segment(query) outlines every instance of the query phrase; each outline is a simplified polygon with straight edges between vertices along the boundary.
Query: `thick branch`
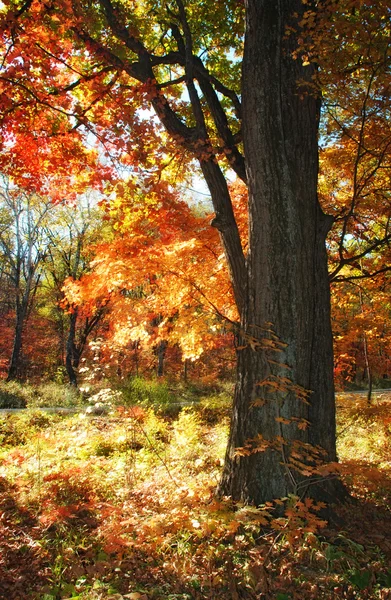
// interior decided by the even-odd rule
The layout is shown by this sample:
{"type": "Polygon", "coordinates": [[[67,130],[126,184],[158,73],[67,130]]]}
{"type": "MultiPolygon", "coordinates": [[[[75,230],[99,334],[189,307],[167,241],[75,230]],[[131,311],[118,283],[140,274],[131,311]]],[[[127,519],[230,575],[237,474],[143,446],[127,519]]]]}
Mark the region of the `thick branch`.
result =
{"type": "Polygon", "coordinates": [[[211,224],[219,231],[220,236],[223,246],[231,278],[235,300],[240,316],[243,310],[246,286],[246,263],[238,229],[234,214],[230,196],[226,180],[219,166],[211,159],[206,161],[200,160],[200,165],[211,194],[213,204],[216,215],[211,224]]]}
{"type": "Polygon", "coordinates": [[[104,12],[108,23],[111,29],[118,39],[121,39],[130,50],[139,56],[148,55],[148,51],[147,50],[140,40],[130,33],[129,29],[122,25],[122,24],[116,15],[112,4],[110,0],[98,0],[104,12]]]}
{"type": "MultiPolygon", "coordinates": [[[[175,24],[171,25],[173,35],[177,42],[179,52],[170,54],[166,59],[170,58],[185,68],[189,95],[199,135],[206,134],[205,120],[202,109],[193,80],[196,75],[210,108],[216,127],[226,147],[228,160],[231,166],[242,180],[246,181],[244,158],[237,149],[234,138],[229,126],[226,114],[220,103],[211,83],[211,77],[200,59],[193,55],[192,40],[190,28],[186,16],[185,8],[182,0],[177,0],[179,12],[179,18],[184,34],[184,40],[175,24]]],[[[143,81],[154,80],[153,65],[159,64],[159,60],[151,55],[143,44],[122,25],[115,13],[110,0],[99,0],[104,11],[108,24],[115,35],[125,43],[126,47],[138,55],[139,59],[139,65],[144,73],[143,81]]],[[[178,134],[169,130],[172,129],[174,113],[170,114],[171,110],[166,99],[161,97],[152,101],[156,112],[170,134],[178,134]],[[162,104],[165,108],[162,112],[162,104]]],[[[213,77],[214,82],[224,94],[231,98],[234,104],[235,110],[240,112],[240,104],[236,95],[213,77]]],[[[186,137],[182,131],[181,137],[186,137]]]]}
{"type": "Polygon", "coordinates": [[[207,70],[199,59],[194,59],[198,66],[199,77],[198,78],[200,86],[210,109],[218,132],[224,143],[227,154],[227,158],[230,165],[239,177],[246,183],[247,179],[244,158],[237,148],[234,137],[228,123],[228,120],[225,112],[221,105],[216,93],[207,76],[207,70]],[[205,72],[205,76],[201,73],[205,72]]]}
{"type": "MultiPolygon", "coordinates": [[[[194,62],[193,66],[196,76],[200,75],[208,80],[214,87],[220,93],[231,100],[238,120],[240,120],[242,114],[241,103],[236,93],[225,85],[218,79],[209,73],[209,72],[198,57],[194,57],[194,62]]],[[[184,66],[185,62],[184,53],[172,51],[162,56],[153,56],[152,54],[150,58],[152,66],[167,65],[176,65],[184,66]]],[[[173,24],[171,28],[175,37],[173,28],[177,26],[173,24]]]]}

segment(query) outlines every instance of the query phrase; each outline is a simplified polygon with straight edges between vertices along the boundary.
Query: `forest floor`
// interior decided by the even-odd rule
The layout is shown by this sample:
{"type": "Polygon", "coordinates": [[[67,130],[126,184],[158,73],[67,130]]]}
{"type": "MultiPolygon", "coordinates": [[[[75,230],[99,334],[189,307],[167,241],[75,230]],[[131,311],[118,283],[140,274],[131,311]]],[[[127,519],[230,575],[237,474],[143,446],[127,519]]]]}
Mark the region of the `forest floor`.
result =
{"type": "Polygon", "coordinates": [[[352,497],[352,502],[335,508],[333,522],[322,522],[315,503],[289,498],[284,516],[273,515],[274,505],[258,508],[234,505],[227,501],[217,501],[213,494],[221,472],[228,429],[228,403],[226,394],[206,395],[196,406],[162,412],[146,406],[116,407],[108,415],[50,414],[37,409],[0,416],[0,598],[10,600],[52,600],[72,598],[83,600],[112,600],[263,599],[267,600],[322,599],[391,599],[391,418],[389,407],[391,396],[387,391],[368,408],[364,396],[356,395],[338,397],[338,446],[342,477],[352,497]]]}

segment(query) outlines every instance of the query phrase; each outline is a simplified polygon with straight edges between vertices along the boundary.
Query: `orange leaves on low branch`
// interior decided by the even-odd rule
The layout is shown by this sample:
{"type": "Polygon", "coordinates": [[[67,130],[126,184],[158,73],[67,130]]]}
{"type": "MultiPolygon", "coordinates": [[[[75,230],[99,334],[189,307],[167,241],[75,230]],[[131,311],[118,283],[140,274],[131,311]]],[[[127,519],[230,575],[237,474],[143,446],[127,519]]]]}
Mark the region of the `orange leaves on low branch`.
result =
{"type": "Polygon", "coordinates": [[[285,393],[291,393],[297,398],[305,404],[309,404],[309,399],[311,392],[298,385],[293,383],[289,378],[283,376],[279,376],[270,374],[267,378],[256,383],[258,386],[266,388],[269,391],[277,391],[285,393]]]}
{"type": "MultiPolygon", "coordinates": [[[[236,448],[235,456],[242,457],[247,457],[259,453],[270,451],[281,453],[282,463],[291,471],[295,471],[305,478],[309,478],[308,484],[313,484],[323,478],[331,477],[337,477],[340,471],[338,463],[332,462],[327,462],[327,453],[321,448],[299,440],[286,439],[281,435],[276,435],[273,439],[269,440],[265,439],[261,434],[251,439],[247,440],[244,446],[236,448]]],[[[276,417],[276,421],[285,425],[290,425],[297,422],[300,429],[302,420],[307,428],[308,424],[305,419],[298,418],[286,419],[282,417],[276,417]]]]}
{"type": "Polygon", "coordinates": [[[237,447],[235,453],[236,456],[243,457],[252,455],[259,452],[264,452],[269,449],[274,449],[275,441],[273,442],[264,438],[262,434],[258,434],[255,438],[249,439],[243,447],[237,447]]]}
{"type": "Polygon", "coordinates": [[[301,541],[306,534],[311,533],[315,533],[327,526],[327,522],[319,517],[318,513],[327,506],[324,503],[315,501],[309,497],[302,500],[292,495],[288,500],[284,516],[272,520],[271,523],[272,528],[281,533],[290,547],[294,547],[297,543],[301,541]]]}
{"type": "Polygon", "coordinates": [[[290,425],[288,424],[296,423],[298,428],[302,430],[306,429],[310,426],[310,422],[306,419],[299,417],[295,417],[285,418],[280,416],[275,418],[275,421],[285,425],[290,425]]]}

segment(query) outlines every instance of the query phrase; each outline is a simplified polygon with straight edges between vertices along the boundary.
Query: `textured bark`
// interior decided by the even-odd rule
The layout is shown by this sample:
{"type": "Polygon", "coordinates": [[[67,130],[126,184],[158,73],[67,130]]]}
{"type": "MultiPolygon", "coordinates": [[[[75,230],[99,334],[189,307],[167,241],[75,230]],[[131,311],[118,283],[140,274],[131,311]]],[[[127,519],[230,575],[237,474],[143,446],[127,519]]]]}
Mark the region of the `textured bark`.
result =
{"type": "Polygon", "coordinates": [[[243,69],[243,134],[249,190],[249,219],[250,233],[247,269],[247,288],[243,303],[241,348],[238,353],[238,380],[235,395],[230,437],[220,492],[235,499],[257,504],[292,493],[308,494],[326,500],[335,499],[341,492],[341,486],[335,480],[318,482],[315,486],[284,464],[289,454],[289,441],[296,440],[323,447],[330,461],[336,460],[332,338],[330,319],[330,303],[325,240],[332,219],[322,213],[317,196],[318,156],[317,142],[320,101],[305,83],[312,80],[314,66],[303,66],[301,59],[295,60],[290,56],[296,40],[286,36],[286,25],[296,25],[293,15],[303,11],[301,0],[247,0],[247,24],[243,69]],[[235,456],[235,450],[259,434],[271,442],[281,435],[288,443],[281,452],[270,449],[244,457],[235,456]],[[259,383],[270,377],[287,377],[295,384],[311,391],[309,407],[293,393],[280,390],[271,391],[259,383]],[[268,322],[281,341],[288,345],[279,352],[265,350],[262,339],[274,340],[268,322]],[[279,418],[304,417],[312,423],[308,431],[302,431],[295,424],[284,425],[275,420],[279,418]],[[270,359],[289,366],[289,370],[273,363],[270,359]],[[261,348],[254,349],[255,340],[261,343],[261,348]],[[254,407],[254,400],[264,405],[254,407]]]}

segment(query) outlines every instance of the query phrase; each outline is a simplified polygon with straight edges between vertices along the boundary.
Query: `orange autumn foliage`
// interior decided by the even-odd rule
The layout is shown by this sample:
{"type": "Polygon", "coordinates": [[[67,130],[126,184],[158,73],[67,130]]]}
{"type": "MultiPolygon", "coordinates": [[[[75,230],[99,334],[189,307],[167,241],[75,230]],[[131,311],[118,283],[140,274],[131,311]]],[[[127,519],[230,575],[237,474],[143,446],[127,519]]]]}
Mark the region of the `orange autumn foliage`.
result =
{"type": "MultiPolygon", "coordinates": [[[[91,273],[83,277],[80,282],[68,280],[64,288],[69,302],[83,305],[85,310],[93,312],[98,298],[110,298],[110,324],[109,345],[113,348],[125,348],[134,341],[146,348],[151,347],[163,339],[181,347],[183,360],[199,358],[204,351],[214,347],[218,338],[238,318],[217,233],[210,225],[211,215],[198,215],[167,186],[160,185],[159,195],[155,186],[152,194],[141,195],[133,183],[127,187],[125,198],[119,196],[107,207],[107,218],[111,220],[116,231],[114,239],[97,247],[91,273]]],[[[246,197],[243,187],[236,184],[232,186],[238,213],[244,221],[246,217],[246,197]]],[[[124,183],[117,186],[117,192],[124,193],[124,183]]]]}

